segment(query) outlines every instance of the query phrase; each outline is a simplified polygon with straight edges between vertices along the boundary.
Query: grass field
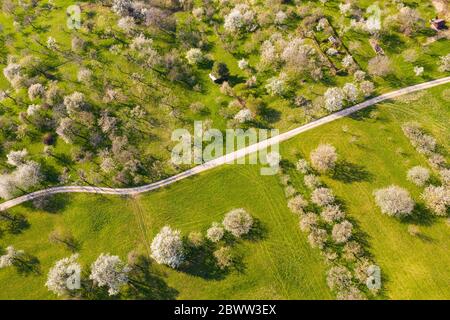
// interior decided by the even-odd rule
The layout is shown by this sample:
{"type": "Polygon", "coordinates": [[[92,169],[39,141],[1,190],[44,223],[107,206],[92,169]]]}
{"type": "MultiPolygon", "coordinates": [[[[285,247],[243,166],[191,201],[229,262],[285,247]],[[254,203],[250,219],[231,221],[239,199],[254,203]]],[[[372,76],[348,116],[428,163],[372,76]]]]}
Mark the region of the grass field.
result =
{"type": "MultiPolygon", "coordinates": [[[[44,287],[46,272],[56,260],[69,255],[68,251],[48,241],[48,235],[56,226],[63,226],[71,231],[80,244],[80,259],[86,270],[101,251],[120,255],[124,260],[131,249],[147,252],[149,243],[161,227],[167,224],[180,229],[185,236],[191,231],[205,231],[213,221],[221,221],[225,213],[233,208],[244,207],[257,219],[260,232],[250,240],[241,240],[233,246],[233,251],[240,259],[239,267],[226,274],[216,273],[200,260],[179,272],[153,264],[151,269],[156,281],[155,289],[145,298],[214,299],[328,299],[333,298],[325,283],[325,267],[318,250],[311,249],[297,226],[298,218],[288,211],[282,188],[276,176],[260,176],[257,166],[228,165],[180,182],[165,189],[131,199],[86,195],[60,195],[61,209],[54,213],[39,212],[27,204],[11,209],[11,212],[25,213],[30,226],[17,235],[3,234],[0,240],[0,249],[12,244],[39,259],[40,275],[22,274],[11,268],[0,270],[0,298],[55,298],[44,287]]],[[[385,103],[351,117],[339,120],[301,135],[281,145],[282,157],[293,162],[300,156],[305,156],[321,142],[332,143],[337,149],[341,160],[334,175],[322,177],[345,205],[348,214],[362,232],[375,261],[381,266],[384,283],[383,297],[395,299],[448,299],[450,295],[449,225],[445,218],[437,219],[423,209],[419,196],[421,189],[406,181],[406,170],[417,164],[427,166],[426,159],[415,151],[403,135],[400,126],[404,121],[417,120],[438,139],[442,149],[448,154],[450,137],[450,129],[447,124],[450,117],[450,86],[446,85],[385,103]],[[405,222],[382,215],[373,201],[373,190],[394,183],[407,188],[419,205],[413,216],[405,222]],[[420,230],[420,236],[411,236],[407,230],[409,224],[416,224],[420,230]],[[377,119],[368,116],[371,111],[377,111],[377,119]]],[[[298,175],[295,186],[302,188],[298,175]]]]}

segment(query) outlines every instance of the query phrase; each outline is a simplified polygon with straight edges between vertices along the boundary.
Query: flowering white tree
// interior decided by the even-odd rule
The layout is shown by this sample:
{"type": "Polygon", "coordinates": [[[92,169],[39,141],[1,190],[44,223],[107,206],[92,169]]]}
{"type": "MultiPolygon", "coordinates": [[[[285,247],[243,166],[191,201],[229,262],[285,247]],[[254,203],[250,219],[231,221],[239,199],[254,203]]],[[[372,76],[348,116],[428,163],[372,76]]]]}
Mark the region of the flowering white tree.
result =
{"type": "Polygon", "coordinates": [[[439,70],[441,72],[449,72],[450,70],[450,53],[445,56],[440,57],[440,61],[439,70]]]}
{"type": "Polygon", "coordinates": [[[5,175],[0,175],[0,197],[6,200],[12,198],[15,192],[16,190],[17,192],[16,184],[15,180],[13,176],[8,174],[3,174],[5,175]]]}
{"type": "Polygon", "coordinates": [[[43,85],[39,83],[34,83],[36,84],[32,84],[28,89],[28,95],[30,100],[33,100],[37,98],[43,97],[45,93],[45,90],[43,85]]]}
{"type": "Polygon", "coordinates": [[[305,159],[299,159],[296,164],[296,169],[300,172],[304,174],[308,173],[310,169],[310,167],[308,163],[305,159]]]}
{"type": "Polygon", "coordinates": [[[330,56],[334,56],[338,54],[339,52],[338,50],[333,47],[329,47],[331,48],[327,49],[326,54],[330,56]]]}
{"type": "Polygon", "coordinates": [[[380,208],[382,212],[391,216],[398,217],[402,217],[411,214],[414,208],[415,204],[408,192],[409,191],[397,186],[393,185],[383,189],[376,190],[374,193],[376,203],[380,208]]]}
{"type": "Polygon", "coordinates": [[[23,150],[13,151],[13,150],[8,153],[7,156],[7,163],[11,165],[16,167],[20,165],[25,163],[25,159],[28,155],[28,151],[25,149],[21,149],[23,150]]]}
{"type": "Polygon", "coordinates": [[[335,147],[329,144],[320,144],[316,149],[312,151],[310,156],[312,165],[315,169],[321,172],[326,172],[334,168],[337,160],[337,155],[335,147]]]}
{"type": "Polygon", "coordinates": [[[292,39],[285,45],[283,50],[281,54],[281,58],[285,63],[289,71],[294,72],[300,74],[307,72],[314,80],[318,80],[322,77],[322,73],[320,67],[320,61],[318,58],[317,52],[313,46],[306,44],[303,38],[298,37],[293,39],[292,39]]]}
{"type": "Polygon", "coordinates": [[[10,63],[3,69],[3,73],[6,79],[10,82],[12,82],[16,77],[20,77],[20,74],[21,68],[20,64],[14,63],[10,63]]]}
{"type": "Polygon", "coordinates": [[[225,229],[236,237],[240,237],[248,233],[253,225],[253,219],[249,213],[242,208],[232,210],[226,214],[223,221],[223,225],[225,229]]]}
{"type": "Polygon", "coordinates": [[[447,210],[450,206],[450,188],[447,186],[435,186],[431,185],[426,187],[424,191],[421,196],[425,203],[428,208],[435,214],[439,216],[444,216],[447,214],[447,210]]]}
{"type": "Polygon", "coordinates": [[[355,62],[352,56],[348,54],[342,60],[342,66],[347,69],[349,69],[355,66],[355,62]]]}
{"type": "Polygon", "coordinates": [[[341,222],[334,225],[332,231],[332,236],[333,240],[337,243],[344,243],[351,237],[353,225],[349,222],[349,221],[345,220],[341,222]]]}
{"type": "Polygon", "coordinates": [[[329,205],[325,206],[320,215],[321,215],[322,219],[328,223],[331,223],[339,221],[345,218],[345,213],[340,209],[339,205],[329,205]]]}
{"type": "Polygon", "coordinates": [[[173,268],[179,267],[184,260],[184,248],[182,239],[180,231],[171,229],[169,226],[164,226],[161,230],[155,237],[152,242],[151,246],[152,256],[159,264],[165,264],[173,268]]]}
{"type": "Polygon", "coordinates": [[[304,183],[308,189],[313,190],[320,186],[321,184],[320,178],[313,174],[309,174],[304,176],[304,183]]]}
{"type": "Polygon", "coordinates": [[[285,12],[280,10],[275,14],[274,23],[277,25],[281,25],[285,24],[286,21],[288,17],[286,13],[285,12]]]}
{"type": "Polygon", "coordinates": [[[324,229],[312,227],[311,230],[310,234],[308,236],[308,241],[313,248],[318,248],[320,249],[324,248],[326,242],[328,238],[328,235],[326,230],[324,229]]]}
{"type": "Polygon", "coordinates": [[[251,32],[255,30],[257,26],[256,21],[256,16],[255,12],[250,9],[248,5],[244,4],[240,4],[231,10],[231,11],[224,19],[224,28],[231,33],[241,32],[242,31],[246,31],[251,32]]]}
{"type": "Polygon", "coordinates": [[[288,208],[294,213],[301,214],[303,213],[303,209],[308,205],[308,202],[300,195],[296,195],[295,197],[291,198],[288,202],[288,208]]]}
{"type": "Polygon", "coordinates": [[[189,64],[194,65],[202,62],[204,58],[203,54],[199,48],[190,48],[186,53],[186,58],[189,64]]]}
{"type": "Polygon", "coordinates": [[[444,168],[440,170],[439,173],[443,184],[450,187],[450,169],[448,169],[444,168]]]}
{"type": "Polygon", "coordinates": [[[414,72],[416,76],[420,76],[422,75],[424,71],[424,67],[419,66],[415,66],[414,68],[414,72]]]}
{"type": "Polygon", "coordinates": [[[37,162],[33,161],[28,161],[23,164],[19,165],[13,173],[14,179],[18,187],[22,189],[27,189],[36,185],[40,183],[42,179],[42,175],[40,166],[37,162]]]}
{"type": "Polygon", "coordinates": [[[331,189],[323,187],[322,187],[315,189],[312,193],[311,197],[311,201],[315,204],[319,206],[326,206],[331,204],[335,201],[334,195],[331,189]]]}
{"type": "Polygon", "coordinates": [[[47,47],[51,50],[56,50],[60,47],[59,46],[57,42],[56,39],[50,36],[47,39],[47,44],[46,42],[47,47]]]}
{"type": "Polygon", "coordinates": [[[41,105],[35,104],[31,104],[33,105],[29,105],[26,112],[27,116],[32,117],[38,114],[38,112],[42,109],[41,105]]]}
{"type": "Polygon", "coordinates": [[[79,92],[73,92],[73,93],[69,95],[64,97],[64,105],[66,109],[69,114],[72,114],[76,112],[81,111],[84,105],[85,101],[84,94],[83,94],[79,92]]]}
{"type": "Polygon", "coordinates": [[[221,240],[223,238],[224,234],[224,230],[222,226],[219,223],[215,222],[214,222],[211,227],[207,230],[207,239],[208,239],[213,242],[217,242],[221,240]]]}
{"type": "Polygon", "coordinates": [[[391,60],[386,56],[378,55],[377,56],[369,60],[368,67],[368,72],[372,75],[383,77],[393,72],[391,60]]]}
{"type": "Polygon", "coordinates": [[[375,86],[371,81],[365,80],[360,83],[360,90],[364,97],[368,97],[374,92],[375,88],[375,86]]]}
{"type": "Polygon", "coordinates": [[[327,277],[327,283],[329,287],[333,290],[338,291],[344,291],[349,288],[352,284],[352,276],[350,272],[346,267],[342,266],[336,266],[331,268],[328,272],[327,277]]]}
{"type": "Polygon", "coordinates": [[[81,265],[77,262],[78,258],[78,254],[74,254],[69,257],[64,258],[56,262],[54,266],[50,270],[48,274],[47,281],[45,285],[49,290],[53,292],[59,296],[65,295],[72,290],[80,288],[81,265]]]}
{"type": "Polygon", "coordinates": [[[340,3],[339,5],[339,9],[341,14],[346,15],[350,13],[352,8],[352,3],[350,2],[346,2],[348,3],[340,3]]]}
{"type": "Polygon", "coordinates": [[[133,8],[133,2],[130,0],[115,0],[113,1],[112,10],[117,14],[123,16],[125,16],[131,13],[133,8]]]}
{"type": "Polygon", "coordinates": [[[401,31],[407,35],[409,35],[414,32],[420,27],[420,23],[421,19],[419,12],[416,10],[407,6],[403,6],[399,11],[397,15],[398,24],[401,31]]]}
{"type": "Polygon", "coordinates": [[[342,109],[344,102],[344,94],[343,92],[340,88],[334,87],[330,88],[328,88],[324,95],[325,99],[325,107],[328,111],[333,112],[342,109]]]}
{"type": "Polygon", "coordinates": [[[220,269],[225,269],[231,266],[233,261],[233,258],[230,247],[221,247],[220,249],[216,250],[213,254],[216,260],[218,265],[220,269]]]}
{"type": "Polygon", "coordinates": [[[305,232],[310,230],[317,225],[318,221],[318,217],[315,213],[311,212],[308,212],[300,217],[300,221],[299,226],[301,230],[305,232]]]}
{"type": "Polygon", "coordinates": [[[366,74],[365,72],[361,70],[357,70],[354,74],[353,76],[356,82],[360,82],[364,80],[365,80],[366,74]]]}
{"type": "Polygon", "coordinates": [[[276,95],[281,95],[285,92],[286,88],[285,81],[279,77],[273,77],[268,80],[267,79],[267,83],[265,87],[269,94],[273,96],[276,95]]]}
{"type": "Polygon", "coordinates": [[[136,27],[136,24],[134,19],[130,16],[126,16],[119,19],[117,23],[117,26],[125,32],[128,33],[132,32],[136,27]]]}
{"type": "Polygon", "coordinates": [[[254,116],[251,110],[247,108],[243,108],[245,109],[241,109],[234,117],[234,119],[238,121],[240,123],[246,123],[244,122],[252,121],[254,118],[254,116]]]}
{"type": "Polygon", "coordinates": [[[358,88],[352,83],[346,83],[343,87],[343,89],[342,89],[345,96],[345,99],[350,102],[356,102],[359,98],[360,93],[359,92],[358,88]]]}
{"type": "Polygon", "coordinates": [[[238,61],[238,65],[239,69],[244,70],[248,68],[249,66],[249,64],[247,60],[243,58],[238,61]]]}
{"type": "Polygon", "coordinates": [[[16,250],[13,246],[9,246],[6,248],[6,252],[4,255],[0,256],[0,269],[11,266],[18,262],[20,263],[23,255],[24,255],[24,251],[22,250],[16,250]]]}
{"type": "Polygon", "coordinates": [[[119,257],[108,254],[101,253],[97,259],[91,266],[91,273],[89,277],[94,283],[100,287],[104,286],[108,287],[108,292],[110,296],[118,294],[120,290],[120,288],[128,283],[128,274],[131,270],[119,257]]]}
{"type": "Polygon", "coordinates": [[[77,80],[82,83],[87,84],[92,80],[93,73],[92,72],[92,71],[86,68],[83,68],[79,70],[77,74],[77,80]]]}
{"type": "Polygon", "coordinates": [[[424,167],[420,166],[415,166],[408,171],[407,175],[407,179],[412,182],[418,186],[422,186],[428,181],[430,177],[430,173],[428,169],[424,167]]]}
{"type": "Polygon", "coordinates": [[[61,119],[59,124],[56,130],[56,132],[67,144],[72,143],[75,136],[74,131],[75,126],[75,122],[71,119],[67,117],[62,119],[61,119]]]}

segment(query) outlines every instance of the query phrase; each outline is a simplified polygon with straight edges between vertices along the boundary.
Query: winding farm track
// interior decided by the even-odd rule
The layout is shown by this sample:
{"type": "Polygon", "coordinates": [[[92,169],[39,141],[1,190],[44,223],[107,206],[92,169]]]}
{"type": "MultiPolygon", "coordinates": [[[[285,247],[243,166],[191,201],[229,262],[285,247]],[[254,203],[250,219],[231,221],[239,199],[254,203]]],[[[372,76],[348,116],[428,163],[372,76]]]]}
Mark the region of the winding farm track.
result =
{"type": "Polygon", "coordinates": [[[446,77],[407,87],[375,97],[353,106],[339,111],[296,128],[265,140],[207,162],[163,180],[139,187],[125,188],[112,188],[89,186],[68,186],[54,187],[30,193],[4,202],[0,204],[0,211],[5,210],[30,200],[43,196],[61,193],[90,193],[120,195],[134,195],[158,189],[181,180],[227,163],[231,163],[237,159],[253,153],[289,139],[301,133],[331,122],[351,114],[383,101],[414,92],[426,89],[443,84],[450,83],[450,77],[446,77]]]}

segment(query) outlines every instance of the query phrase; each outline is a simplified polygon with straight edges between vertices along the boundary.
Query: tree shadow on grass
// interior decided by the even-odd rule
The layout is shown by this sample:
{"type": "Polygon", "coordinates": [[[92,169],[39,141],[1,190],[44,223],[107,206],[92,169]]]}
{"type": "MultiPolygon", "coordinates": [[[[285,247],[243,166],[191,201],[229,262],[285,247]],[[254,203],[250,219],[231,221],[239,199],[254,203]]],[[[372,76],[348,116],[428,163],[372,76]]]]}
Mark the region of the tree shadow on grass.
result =
{"type": "Polygon", "coordinates": [[[420,203],[416,203],[414,210],[411,215],[408,216],[401,219],[401,223],[420,225],[425,226],[429,226],[433,224],[436,220],[436,216],[431,213],[425,206],[425,205],[420,203]]]}
{"type": "Polygon", "coordinates": [[[26,253],[14,262],[14,266],[19,274],[27,276],[32,274],[36,275],[40,275],[41,273],[40,266],[40,262],[38,258],[29,254],[26,253]]]}
{"type": "Polygon", "coordinates": [[[194,276],[200,277],[207,280],[220,280],[224,278],[227,274],[226,270],[222,270],[217,266],[217,262],[213,254],[215,249],[213,245],[207,242],[206,244],[198,248],[192,248],[189,250],[187,262],[180,268],[180,272],[181,271],[194,276]]]}
{"type": "Polygon", "coordinates": [[[43,196],[35,199],[30,202],[26,202],[23,206],[36,210],[41,210],[45,211],[49,213],[57,213],[65,209],[70,202],[70,200],[67,194],[55,194],[53,195],[43,196]]]}
{"type": "Polygon", "coordinates": [[[169,287],[160,274],[154,269],[151,261],[148,257],[140,256],[131,273],[130,274],[130,286],[126,294],[127,298],[142,300],[175,300],[179,293],[176,289],[169,287]]]}
{"type": "Polygon", "coordinates": [[[244,240],[254,241],[258,241],[263,240],[267,237],[268,231],[267,227],[260,220],[256,218],[252,219],[254,220],[252,228],[248,234],[243,237],[244,240]]]}
{"type": "Polygon", "coordinates": [[[372,176],[363,166],[356,164],[351,163],[345,160],[340,160],[342,161],[338,161],[334,170],[332,178],[343,182],[348,183],[364,181],[370,182],[372,180],[372,176]]]}
{"type": "MultiPolygon", "coordinates": [[[[30,225],[24,215],[20,214],[12,214],[8,212],[2,211],[4,212],[0,212],[0,225],[4,225],[4,231],[6,231],[12,234],[20,234],[23,230],[28,229],[30,225]]],[[[1,237],[1,232],[0,235],[1,237]]]]}

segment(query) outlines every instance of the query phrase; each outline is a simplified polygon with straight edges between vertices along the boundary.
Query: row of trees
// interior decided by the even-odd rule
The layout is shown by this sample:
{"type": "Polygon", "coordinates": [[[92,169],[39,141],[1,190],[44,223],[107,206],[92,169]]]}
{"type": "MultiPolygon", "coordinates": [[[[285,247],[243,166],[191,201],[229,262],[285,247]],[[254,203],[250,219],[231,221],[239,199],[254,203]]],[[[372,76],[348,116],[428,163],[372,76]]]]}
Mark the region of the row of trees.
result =
{"type": "MultiPolygon", "coordinates": [[[[160,264],[164,264],[172,268],[179,268],[188,259],[187,246],[191,245],[196,248],[201,248],[204,243],[204,234],[197,232],[192,232],[188,238],[188,244],[184,243],[180,230],[174,230],[168,226],[164,226],[161,230],[155,237],[151,244],[152,257],[160,264]]],[[[242,208],[229,211],[225,216],[222,224],[215,222],[212,225],[206,232],[206,238],[213,244],[219,243],[225,235],[225,231],[237,238],[241,238],[249,233],[253,225],[253,217],[242,208]]],[[[223,246],[213,252],[218,265],[221,269],[225,269],[231,266],[233,261],[231,248],[223,246]]]]}
{"type": "MultiPolygon", "coordinates": [[[[285,188],[285,193],[288,200],[288,208],[300,216],[299,226],[301,230],[308,233],[308,240],[311,246],[320,249],[327,262],[332,265],[327,274],[327,284],[336,294],[338,299],[365,299],[366,285],[373,282],[370,269],[375,267],[367,256],[363,247],[354,236],[355,231],[352,223],[346,217],[345,213],[336,199],[332,190],[323,185],[320,179],[315,173],[329,174],[335,168],[338,157],[335,149],[331,144],[320,145],[310,153],[311,165],[304,159],[299,159],[295,167],[303,176],[305,185],[310,191],[310,204],[303,195],[298,192],[291,182],[289,174],[282,174],[281,181],[285,188]]],[[[370,286],[374,294],[380,289],[376,286],[370,286]]]]}

